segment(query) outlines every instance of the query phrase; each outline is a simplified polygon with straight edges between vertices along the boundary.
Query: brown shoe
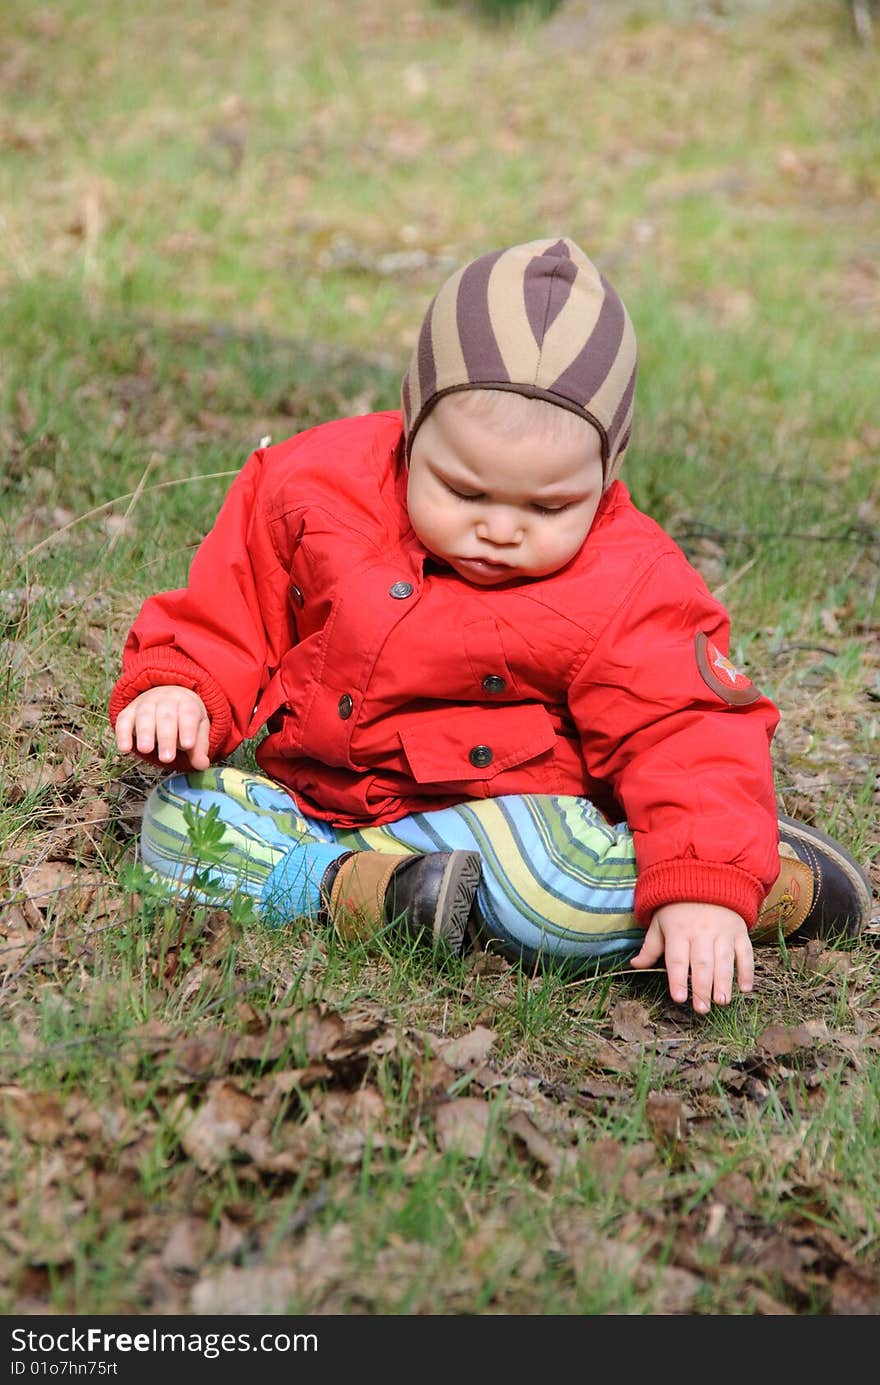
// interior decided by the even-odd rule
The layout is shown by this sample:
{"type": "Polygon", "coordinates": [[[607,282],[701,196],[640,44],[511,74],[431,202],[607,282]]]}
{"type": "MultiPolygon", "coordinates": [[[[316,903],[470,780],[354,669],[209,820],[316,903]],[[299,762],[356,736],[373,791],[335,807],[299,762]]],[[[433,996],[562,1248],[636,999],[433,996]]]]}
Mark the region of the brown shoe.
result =
{"type": "Polygon", "coordinates": [[[353,852],[332,862],[320,886],[329,917],[341,939],[365,938],[390,925],[431,946],[457,954],[462,951],[471,907],[481,874],[481,854],[460,850],[444,853],[395,855],[374,851],[353,852]]]}
{"type": "Polygon", "coordinates": [[[853,857],[835,840],[818,829],[779,814],[780,852],[780,874],[764,901],[751,936],[754,942],[771,942],[777,940],[780,929],[784,937],[856,937],[869,920],[872,900],[871,887],[865,874],[853,857]]]}

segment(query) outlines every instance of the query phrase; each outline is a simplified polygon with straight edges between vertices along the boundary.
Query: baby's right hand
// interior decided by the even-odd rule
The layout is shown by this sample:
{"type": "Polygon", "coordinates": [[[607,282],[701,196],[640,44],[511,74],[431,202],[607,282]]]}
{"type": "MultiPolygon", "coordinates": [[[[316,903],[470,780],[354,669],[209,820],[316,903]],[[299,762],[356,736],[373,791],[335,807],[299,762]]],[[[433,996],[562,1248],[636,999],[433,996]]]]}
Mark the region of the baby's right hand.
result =
{"type": "Polygon", "coordinates": [[[121,753],[157,754],[161,761],[172,763],[179,751],[187,753],[192,770],[205,770],[211,765],[208,755],[210,724],[203,700],[189,688],[171,685],[155,687],[139,695],[119,713],[115,726],[116,745],[121,753]]]}

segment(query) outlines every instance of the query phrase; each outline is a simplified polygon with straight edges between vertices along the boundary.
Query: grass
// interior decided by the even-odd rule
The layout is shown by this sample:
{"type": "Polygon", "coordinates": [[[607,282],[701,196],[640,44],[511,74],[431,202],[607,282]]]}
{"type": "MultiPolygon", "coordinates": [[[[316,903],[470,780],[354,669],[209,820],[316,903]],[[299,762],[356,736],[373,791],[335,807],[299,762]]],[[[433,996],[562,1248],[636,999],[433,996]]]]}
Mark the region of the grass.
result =
{"type": "Polygon", "coordinates": [[[735,652],[784,713],[775,745],[779,806],[836,834],[878,879],[877,749],[880,721],[878,326],[878,51],[857,39],[846,3],[562,5],[471,6],[397,0],[290,10],[254,2],[34,6],[11,0],[1,23],[0,482],[4,542],[0,551],[0,911],[1,1309],[4,1313],[835,1314],[878,1311],[880,1264],[876,1199],[880,1001],[874,931],[853,944],[760,949],[756,993],[702,1019],[669,1004],[662,975],[531,976],[485,955],[443,964],[381,938],[343,950],[330,936],[262,930],[241,900],[169,907],[131,870],[140,806],[155,773],[115,757],[104,711],[128,625],[147,593],[178,584],[233,475],[254,445],[342,413],[392,406],[426,301],[453,266],[489,247],[558,231],[576,237],[611,275],[636,321],[641,357],[636,437],[626,469],[635,500],[665,523],[732,610],[735,652]]]}

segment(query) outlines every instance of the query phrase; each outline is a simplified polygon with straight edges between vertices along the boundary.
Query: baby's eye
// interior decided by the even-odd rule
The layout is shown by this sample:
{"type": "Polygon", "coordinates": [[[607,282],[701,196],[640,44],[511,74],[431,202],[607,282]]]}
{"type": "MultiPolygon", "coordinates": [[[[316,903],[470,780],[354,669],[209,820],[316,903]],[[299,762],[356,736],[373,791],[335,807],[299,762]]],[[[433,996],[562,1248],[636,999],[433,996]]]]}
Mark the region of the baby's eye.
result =
{"type": "Polygon", "coordinates": [[[449,483],[444,481],[443,484],[450,493],[457,498],[464,501],[477,501],[485,498],[484,493],[470,493],[462,491],[458,489],[449,483]]]}
{"type": "Polygon", "coordinates": [[[557,515],[563,513],[571,507],[573,502],[568,502],[557,506],[548,506],[534,503],[532,507],[535,512],[541,515],[557,515]]]}

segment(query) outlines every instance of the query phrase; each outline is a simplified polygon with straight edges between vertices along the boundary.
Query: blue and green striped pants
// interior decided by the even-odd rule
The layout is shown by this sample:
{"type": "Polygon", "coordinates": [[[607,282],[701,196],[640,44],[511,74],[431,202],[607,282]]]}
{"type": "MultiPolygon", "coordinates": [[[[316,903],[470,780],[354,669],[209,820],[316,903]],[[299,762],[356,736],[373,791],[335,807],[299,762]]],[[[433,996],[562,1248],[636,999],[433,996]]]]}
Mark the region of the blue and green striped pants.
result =
{"type": "Polygon", "coordinates": [[[380,827],[342,830],[303,815],[288,791],[266,777],[230,766],[217,766],[203,772],[173,775],[160,782],[147,800],[141,835],[142,862],[175,892],[205,867],[194,859],[186,817],[216,808],[225,832],[209,872],[212,886],[250,895],[270,923],[293,923],[316,913],[320,903],[317,888],[329,862],[344,852],[364,849],[402,854],[475,849],[482,857],[482,878],[475,900],[484,936],[496,940],[501,951],[531,963],[540,956],[568,962],[608,963],[634,955],[645,935],[632,914],[636,869],[632,838],[625,824],[611,825],[586,798],[532,794],[470,801],[449,808],[409,815],[380,827]]]}

